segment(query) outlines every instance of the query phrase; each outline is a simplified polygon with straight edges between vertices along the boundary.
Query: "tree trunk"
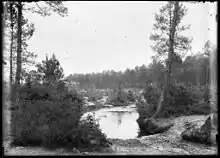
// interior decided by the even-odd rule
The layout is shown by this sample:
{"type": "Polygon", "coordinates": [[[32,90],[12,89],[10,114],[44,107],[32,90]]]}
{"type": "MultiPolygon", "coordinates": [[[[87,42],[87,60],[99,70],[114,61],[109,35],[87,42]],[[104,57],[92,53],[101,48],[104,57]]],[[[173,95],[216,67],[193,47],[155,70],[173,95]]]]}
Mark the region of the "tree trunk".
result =
{"type": "Polygon", "coordinates": [[[206,71],[206,85],[208,85],[209,81],[209,66],[207,64],[206,71]]]}
{"type": "Polygon", "coordinates": [[[215,49],[215,53],[214,51],[212,55],[211,53],[210,66],[210,83],[209,81],[210,85],[210,94],[211,98],[210,98],[211,100],[210,105],[213,111],[216,112],[217,110],[217,103],[218,105],[217,100],[217,75],[218,75],[217,72],[217,61],[216,56],[217,58],[217,53],[215,49]]]}
{"type": "Polygon", "coordinates": [[[18,2],[17,6],[18,12],[17,27],[18,25],[17,36],[17,62],[16,77],[16,86],[20,87],[18,86],[20,86],[21,70],[21,58],[22,46],[21,48],[22,42],[22,38],[21,40],[22,32],[22,25],[21,27],[22,23],[21,25],[22,15],[22,2],[18,2]]]}
{"type": "Polygon", "coordinates": [[[199,86],[200,86],[199,75],[200,74],[196,73],[196,85],[199,86]]]}
{"type": "MultiPolygon", "coordinates": [[[[13,7],[12,9],[13,2],[10,2],[10,14],[11,28],[11,39],[10,54],[10,86],[11,94],[13,90],[12,87],[12,73],[13,69],[12,64],[12,58],[13,44],[13,39],[14,41],[13,36],[13,27],[14,29],[13,22],[13,15],[12,11],[13,7]]],[[[12,94],[11,96],[11,101],[12,99],[12,94]]]]}
{"type": "Polygon", "coordinates": [[[156,118],[159,113],[161,110],[162,106],[163,106],[166,95],[169,89],[170,83],[171,73],[172,59],[174,52],[174,37],[176,29],[178,15],[179,3],[178,1],[175,1],[175,4],[174,9],[172,22],[171,24],[170,35],[169,50],[167,64],[166,62],[167,71],[165,75],[165,84],[160,97],[158,104],[157,109],[155,113],[151,118],[151,119],[156,118]]]}
{"type": "Polygon", "coordinates": [[[17,63],[16,73],[15,82],[16,92],[15,97],[16,103],[18,106],[19,100],[19,93],[18,91],[20,87],[21,70],[21,58],[22,46],[21,48],[22,44],[22,37],[21,39],[22,33],[22,26],[21,22],[22,18],[22,2],[18,1],[20,2],[17,2],[17,13],[18,11],[17,18],[17,27],[18,25],[17,32],[17,61],[16,65],[17,63]]]}
{"type": "MultiPolygon", "coordinates": [[[[2,2],[3,4],[2,3],[3,7],[2,22],[2,29],[3,37],[2,35],[3,39],[3,44],[2,42],[3,49],[4,51],[4,45],[5,47],[4,43],[5,37],[6,32],[5,34],[5,25],[7,10],[7,3],[9,2],[2,2]]],[[[3,57],[2,59],[2,64],[7,65],[7,64],[4,59],[3,57]]]]}

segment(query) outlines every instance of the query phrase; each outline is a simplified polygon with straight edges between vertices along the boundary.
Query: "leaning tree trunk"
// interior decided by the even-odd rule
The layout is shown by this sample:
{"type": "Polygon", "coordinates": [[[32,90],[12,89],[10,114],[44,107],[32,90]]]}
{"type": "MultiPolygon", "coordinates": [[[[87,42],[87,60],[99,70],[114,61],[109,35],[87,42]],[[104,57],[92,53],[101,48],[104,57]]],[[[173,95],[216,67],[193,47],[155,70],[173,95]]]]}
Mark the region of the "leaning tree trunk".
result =
{"type": "Polygon", "coordinates": [[[169,48],[168,59],[166,65],[167,71],[165,75],[165,82],[164,87],[161,94],[158,104],[157,109],[155,113],[151,118],[151,119],[156,118],[159,113],[161,110],[165,100],[166,95],[169,89],[170,83],[171,73],[172,59],[174,52],[174,39],[178,17],[178,13],[179,3],[178,1],[175,1],[174,12],[172,21],[171,25],[170,34],[169,48]]]}

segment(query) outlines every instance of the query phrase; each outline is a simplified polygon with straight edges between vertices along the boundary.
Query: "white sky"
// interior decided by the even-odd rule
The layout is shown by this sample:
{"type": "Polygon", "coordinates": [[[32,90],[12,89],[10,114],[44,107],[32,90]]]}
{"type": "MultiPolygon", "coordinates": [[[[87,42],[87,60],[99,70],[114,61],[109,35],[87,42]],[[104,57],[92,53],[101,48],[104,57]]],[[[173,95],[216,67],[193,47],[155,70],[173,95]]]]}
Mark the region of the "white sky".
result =
{"type": "MultiPolygon", "coordinates": [[[[133,2],[107,2],[78,2],[68,1],[70,2],[63,2],[68,9],[69,13],[67,17],[61,17],[56,14],[55,13],[48,17],[42,17],[32,13],[25,14],[25,17],[35,24],[36,31],[29,42],[29,50],[38,53],[38,61],[44,60],[46,52],[50,57],[54,51],[64,70],[65,76],[74,73],[80,73],[99,72],[105,70],[123,70],[144,64],[149,64],[150,58],[154,53],[150,47],[151,42],[149,38],[153,25],[155,21],[154,14],[159,12],[159,8],[166,2],[151,1],[133,2]]],[[[188,13],[184,18],[182,24],[191,24],[191,29],[185,33],[193,37],[192,48],[192,52],[201,51],[205,43],[209,38],[213,44],[216,44],[217,34],[217,30],[215,18],[215,5],[211,3],[207,2],[204,4],[185,4],[188,9],[188,13]]]]}

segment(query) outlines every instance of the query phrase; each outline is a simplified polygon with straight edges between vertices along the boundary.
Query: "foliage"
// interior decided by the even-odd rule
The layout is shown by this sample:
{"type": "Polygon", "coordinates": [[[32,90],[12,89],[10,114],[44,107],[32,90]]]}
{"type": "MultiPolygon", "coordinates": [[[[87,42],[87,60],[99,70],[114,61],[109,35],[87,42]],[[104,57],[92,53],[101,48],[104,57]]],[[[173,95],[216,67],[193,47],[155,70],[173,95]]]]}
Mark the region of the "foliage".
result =
{"type": "Polygon", "coordinates": [[[71,147],[83,148],[87,146],[95,146],[89,141],[94,139],[98,140],[102,143],[96,145],[101,147],[106,138],[101,132],[99,128],[98,124],[94,123],[94,119],[90,117],[85,120],[81,121],[81,117],[83,113],[83,105],[84,103],[82,97],[75,93],[70,94],[67,89],[63,88],[62,83],[58,83],[50,87],[45,87],[45,85],[25,85],[21,87],[19,91],[20,95],[19,105],[12,107],[12,129],[13,145],[20,145],[24,146],[29,145],[41,145],[52,148],[56,147],[60,147],[73,148],[71,147]]]}
{"type": "Polygon", "coordinates": [[[128,95],[125,91],[119,88],[119,89],[112,91],[109,92],[108,99],[107,98],[108,102],[109,103],[115,106],[123,106],[127,105],[128,98],[127,100],[128,95]]]}
{"type": "Polygon", "coordinates": [[[5,81],[2,82],[2,86],[3,94],[2,92],[3,102],[5,101],[9,101],[10,99],[10,88],[9,84],[5,81]]]}
{"type": "MultiPolygon", "coordinates": [[[[35,64],[34,59],[36,59],[37,55],[36,53],[28,51],[28,40],[32,37],[35,30],[34,24],[29,22],[27,19],[26,20],[22,14],[21,20],[22,32],[21,36],[22,40],[22,46],[21,44],[22,49],[21,60],[22,64],[22,68],[23,72],[21,72],[21,79],[24,80],[25,76],[26,75],[24,75],[28,68],[28,66],[31,66],[35,64]]],[[[16,55],[17,47],[17,32],[16,32],[18,28],[16,18],[14,14],[13,19],[12,23],[7,20],[9,19],[6,19],[6,24],[8,24],[7,28],[6,26],[7,32],[11,34],[7,36],[11,36],[9,37],[13,39],[11,39],[12,45],[10,46],[12,50],[12,54],[11,58],[12,62],[12,75],[14,76],[16,69],[15,71],[17,64],[16,66],[17,54],[16,55]],[[9,24],[12,25],[13,25],[13,31],[11,27],[10,29],[9,27],[9,24]],[[12,35],[13,37],[13,38],[11,37],[12,35]]],[[[12,12],[16,12],[16,8],[12,7],[14,11],[12,12]]],[[[7,56],[6,59],[9,60],[11,59],[7,56]]],[[[13,5],[15,5],[14,3],[13,5]]]]}
{"type": "MultiPolygon", "coordinates": [[[[209,103],[201,101],[204,99],[204,89],[202,88],[188,87],[185,85],[181,83],[175,83],[170,87],[170,91],[167,95],[166,102],[165,100],[165,105],[160,112],[158,117],[167,117],[184,115],[197,114],[208,114],[210,111],[209,103]]],[[[160,91],[156,86],[148,85],[143,93],[144,96],[147,101],[148,104],[146,105],[142,102],[137,103],[138,112],[141,118],[147,118],[151,117],[154,112],[155,112],[158,100],[160,96],[160,91]]]]}
{"type": "MultiPolygon", "coordinates": [[[[22,87],[19,92],[20,92],[20,99],[18,107],[12,111],[12,124],[14,137],[14,141],[17,142],[22,141],[23,145],[27,143],[30,138],[37,139],[43,143],[50,143],[47,141],[53,141],[54,137],[58,137],[55,139],[58,139],[59,135],[63,137],[62,139],[66,138],[68,133],[67,132],[73,128],[76,128],[79,121],[81,115],[80,110],[82,105],[82,101],[78,100],[72,101],[65,98],[57,100],[53,91],[57,92],[56,88],[36,87],[31,88],[27,87],[22,87]],[[41,131],[43,126],[46,131],[41,131]],[[47,96],[47,98],[44,97],[47,96]]],[[[66,93],[66,98],[68,95],[66,93]]]]}
{"type": "MultiPolygon", "coordinates": [[[[157,56],[161,61],[165,56],[166,58],[169,50],[170,38],[174,13],[174,3],[173,1],[169,1],[166,5],[162,6],[162,7],[159,14],[155,14],[155,21],[156,21],[153,27],[154,32],[151,34],[150,38],[153,42],[154,40],[154,45],[152,45],[152,49],[159,55],[157,56]]],[[[182,35],[181,33],[186,30],[190,28],[190,25],[180,25],[181,21],[186,14],[187,12],[187,8],[181,4],[180,4],[178,8],[177,16],[177,20],[174,38],[174,53],[172,57],[172,60],[177,61],[181,61],[181,59],[184,55],[190,48],[191,39],[182,35]]]]}
{"type": "MultiPolygon", "coordinates": [[[[29,24],[27,23],[27,19],[25,19],[23,15],[23,11],[30,11],[34,13],[37,13],[43,16],[47,16],[51,14],[51,11],[58,13],[61,16],[66,16],[68,12],[67,8],[63,6],[63,2],[59,1],[44,1],[45,5],[41,7],[42,2],[36,2],[38,1],[34,2],[5,2],[3,3],[4,9],[4,15],[3,19],[4,23],[4,28],[8,29],[10,25],[11,32],[10,36],[15,38],[11,38],[11,50],[16,51],[17,51],[17,54],[12,53],[10,56],[10,61],[11,63],[13,58],[16,58],[16,63],[13,67],[16,67],[16,83],[20,84],[20,80],[25,78],[21,78],[22,72],[21,73],[22,67],[22,65],[26,68],[27,63],[33,65],[35,61],[30,59],[36,58],[36,54],[32,52],[27,51],[27,40],[29,40],[31,36],[32,36],[35,29],[33,24],[29,24]],[[37,6],[34,7],[33,5],[28,5],[33,3],[37,6]],[[16,40],[16,42],[12,41],[16,40]],[[11,23],[7,22],[10,21],[11,23]],[[24,27],[27,26],[26,28],[24,27]]],[[[11,66],[10,64],[10,71],[12,71],[12,64],[11,66]]],[[[23,68],[24,73],[27,70],[23,68]]],[[[6,35],[7,37],[7,35],[4,31],[4,35],[6,35]]],[[[12,72],[9,74],[13,74],[12,72]]]]}
{"type": "Polygon", "coordinates": [[[92,88],[87,90],[86,96],[88,97],[88,101],[93,101],[91,102],[98,101],[96,100],[102,99],[103,96],[101,92],[99,91],[94,87],[92,87],[92,88]]]}
{"type": "Polygon", "coordinates": [[[147,104],[139,100],[136,104],[138,115],[139,113],[139,120],[142,120],[146,118],[150,118],[152,115],[153,114],[155,113],[156,109],[156,105],[152,104],[147,104]]]}
{"type": "MultiPolygon", "coordinates": [[[[126,88],[144,88],[148,84],[152,83],[156,83],[159,85],[163,85],[165,76],[165,66],[161,62],[157,61],[157,57],[152,57],[152,62],[147,66],[141,65],[143,66],[137,66],[132,69],[128,69],[123,72],[108,71],[99,73],[85,74],[75,74],[69,75],[66,79],[69,81],[74,81],[79,83],[79,88],[88,88],[94,84],[97,89],[104,89],[108,88],[115,89],[121,79],[124,83],[126,88]]],[[[209,57],[203,53],[205,52],[194,54],[188,56],[180,63],[174,62],[172,65],[172,78],[178,82],[182,82],[187,85],[200,86],[196,83],[198,83],[202,86],[210,82],[210,77],[211,69],[209,65],[209,57]]],[[[215,52],[212,50],[211,55],[215,52]]]]}
{"type": "Polygon", "coordinates": [[[127,104],[127,99],[128,101],[127,97],[128,95],[127,94],[123,89],[121,85],[120,85],[117,92],[117,98],[116,98],[118,101],[122,103],[127,104]]]}
{"type": "Polygon", "coordinates": [[[41,74],[42,74],[42,78],[44,83],[51,84],[49,83],[54,83],[63,78],[64,74],[63,73],[63,69],[60,64],[58,60],[58,58],[57,60],[54,53],[50,59],[48,59],[48,56],[46,56],[46,60],[43,60],[42,63],[37,64],[36,67],[38,68],[37,72],[41,74]]]}
{"type": "Polygon", "coordinates": [[[145,88],[143,93],[145,100],[148,100],[146,101],[150,104],[156,105],[158,102],[160,95],[160,93],[161,89],[156,86],[152,85],[147,85],[149,86],[145,86],[147,87],[145,88]]]}
{"type": "Polygon", "coordinates": [[[133,102],[135,102],[135,97],[132,91],[130,90],[129,89],[127,96],[128,101],[133,102]]]}
{"type": "Polygon", "coordinates": [[[28,2],[24,3],[24,11],[29,11],[33,13],[36,13],[44,17],[46,16],[50,16],[52,12],[54,12],[63,17],[68,15],[68,11],[67,7],[64,6],[62,1],[43,1],[45,2],[37,1],[39,2],[35,1],[37,2],[26,3],[28,2]]]}
{"type": "Polygon", "coordinates": [[[85,148],[88,149],[94,148],[102,146],[103,147],[108,147],[108,142],[105,134],[103,133],[102,132],[99,126],[98,120],[95,119],[95,116],[89,115],[81,121],[78,127],[77,132],[75,135],[77,138],[77,144],[76,142],[78,148],[84,148],[85,151],[85,148]]]}
{"type": "Polygon", "coordinates": [[[193,101],[194,104],[198,104],[200,102],[205,101],[205,89],[207,88],[203,88],[206,86],[190,86],[189,88],[188,86],[188,91],[190,91],[190,96],[193,101]]]}

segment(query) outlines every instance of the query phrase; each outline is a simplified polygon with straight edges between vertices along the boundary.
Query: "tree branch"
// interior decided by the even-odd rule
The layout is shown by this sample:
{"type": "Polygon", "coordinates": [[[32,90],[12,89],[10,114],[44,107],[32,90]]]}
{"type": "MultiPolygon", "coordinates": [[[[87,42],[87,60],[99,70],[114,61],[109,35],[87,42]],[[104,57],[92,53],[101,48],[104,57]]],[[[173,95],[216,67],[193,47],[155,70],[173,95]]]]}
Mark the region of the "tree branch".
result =
{"type": "Polygon", "coordinates": [[[59,8],[56,7],[50,3],[46,1],[44,2],[46,3],[53,8],[59,11],[59,8]]]}
{"type": "MultiPolygon", "coordinates": [[[[38,2],[35,2],[37,6],[42,13],[44,16],[45,14],[45,13],[41,7],[36,3],[38,2]]],[[[40,13],[40,12],[39,11],[39,13],[40,13]]]]}

